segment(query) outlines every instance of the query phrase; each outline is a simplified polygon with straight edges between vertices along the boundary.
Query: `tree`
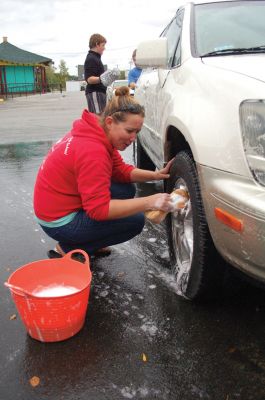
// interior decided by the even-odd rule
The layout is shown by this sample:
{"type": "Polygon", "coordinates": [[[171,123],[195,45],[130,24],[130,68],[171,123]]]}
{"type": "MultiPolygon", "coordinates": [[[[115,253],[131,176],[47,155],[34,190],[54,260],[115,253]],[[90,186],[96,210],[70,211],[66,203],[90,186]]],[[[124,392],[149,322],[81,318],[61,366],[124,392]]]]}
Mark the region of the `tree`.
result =
{"type": "Polygon", "coordinates": [[[62,59],[61,61],[60,59],[59,67],[58,65],[60,75],[64,77],[67,77],[69,74],[68,69],[66,65],[66,62],[62,59]]]}
{"type": "Polygon", "coordinates": [[[56,75],[55,70],[56,70],[54,66],[48,66],[45,68],[46,72],[46,76],[47,82],[49,86],[53,86],[57,84],[58,84],[58,77],[56,75]]]}
{"type": "Polygon", "coordinates": [[[62,59],[59,64],[58,69],[59,67],[59,72],[58,74],[60,87],[65,89],[66,84],[66,80],[69,79],[69,74],[68,69],[66,65],[66,62],[62,59]]]}
{"type": "Polygon", "coordinates": [[[47,87],[48,92],[52,91],[56,89],[59,90],[60,87],[60,83],[59,74],[55,73],[56,69],[54,66],[49,66],[45,68],[46,71],[47,87]]]}
{"type": "MultiPolygon", "coordinates": [[[[74,79],[69,74],[68,69],[64,60],[60,60],[60,62],[58,68],[53,67],[55,66],[50,66],[46,67],[46,72],[47,82],[50,89],[50,90],[54,90],[54,89],[62,91],[66,86],[66,80],[70,79],[74,79]],[[59,72],[56,72],[57,69],[59,69],[59,72]]],[[[78,79],[78,77],[74,77],[77,79],[78,79]]]]}
{"type": "Polygon", "coordinates": [[[125,75],[125,71],[123,70],[120,71],[120,75],[119,79],[126,79],[125,75]]]}

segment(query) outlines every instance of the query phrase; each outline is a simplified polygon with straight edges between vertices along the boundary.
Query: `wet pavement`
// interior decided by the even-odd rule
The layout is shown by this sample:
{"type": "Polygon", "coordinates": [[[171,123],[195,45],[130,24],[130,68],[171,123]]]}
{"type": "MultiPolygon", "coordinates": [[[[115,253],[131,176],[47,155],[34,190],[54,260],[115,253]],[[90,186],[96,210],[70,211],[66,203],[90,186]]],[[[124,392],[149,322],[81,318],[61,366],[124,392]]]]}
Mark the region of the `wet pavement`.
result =
{"type": "MultiPolygon", "coordinates": [[[[29,262],[46,258],[46,250],[55,244],[38,227],[32,213],[32,191],[38,167],[51,144],[63,133],[69,129],[72,120],[78,116],[85,105],[83,92],[66,94],[65,98],[58,94],[9,101],[0,106],[0,196],[1,204],[0,245],[1,249],[0,278],[1,325],[0,338],[0,400],[28,400],[35,399],[69,400],[176,399],[191,400],[195,399],[224,400],[265,400],[265,331],[264,326],[265,292],[229,273],[222,292],[217,300],[203,304],[194,304],[176,296],[174,280],[170,273],[165,226],[147,223],[142,234],[129,242],[114,247],[111,256],[92,261],[93,277],[88,309],[84,328],[74,337],[63,342],[53,343],[42,343],[29,337],[18,315],[9,291],[3,284],[15,269],[29,262]],[[30,379],[35,376],[41,380],[35,388],[30,383],[30,379]],[[13,122],[20,115],[21,125],[16,121],[13,129],[13,122]],[[35,129],[39,114],[39,134],[35,129]]],[[[139,196],[161,190],[161,184],[143,184],[138,186],[139,196]]],[[[127,162],[133,162],[132,148],[123,153],[127,162]]]]}

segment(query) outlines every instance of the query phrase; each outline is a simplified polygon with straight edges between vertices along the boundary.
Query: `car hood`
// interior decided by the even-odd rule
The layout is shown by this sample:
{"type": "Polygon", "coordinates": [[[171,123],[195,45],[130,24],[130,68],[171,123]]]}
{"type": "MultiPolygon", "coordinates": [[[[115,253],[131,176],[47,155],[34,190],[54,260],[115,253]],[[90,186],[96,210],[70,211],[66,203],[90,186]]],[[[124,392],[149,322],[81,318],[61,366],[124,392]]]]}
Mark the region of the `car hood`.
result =
{"type": "Polygon", "coordinates": [[[252,55],[234,55],[230,56],[226,55],[226,56],[207,57],[202,58],[202,62],[206,65],[231,71],[259,80],[265,82],[265,54],[258,54],[252,55]]]}

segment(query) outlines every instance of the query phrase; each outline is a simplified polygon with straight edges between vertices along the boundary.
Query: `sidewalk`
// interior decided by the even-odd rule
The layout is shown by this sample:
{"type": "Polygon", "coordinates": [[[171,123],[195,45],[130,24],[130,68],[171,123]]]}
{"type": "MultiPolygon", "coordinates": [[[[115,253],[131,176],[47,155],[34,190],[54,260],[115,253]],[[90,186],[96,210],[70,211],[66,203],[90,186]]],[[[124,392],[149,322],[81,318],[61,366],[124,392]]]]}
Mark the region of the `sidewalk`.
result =
{"type": "Polygon", "coordinates": [[[80,117],[83,109],[87,107],[86,99],[84,91],[76,92],[51,93],[40,95],[34,95],[26,97],[21,97],[10,99],[0,103],[0,144],[53,140],[59,138],[70,129],[73,121],[80,117]],[[16,116],[14,119],[14,111],[16,111],[16,116]]]}

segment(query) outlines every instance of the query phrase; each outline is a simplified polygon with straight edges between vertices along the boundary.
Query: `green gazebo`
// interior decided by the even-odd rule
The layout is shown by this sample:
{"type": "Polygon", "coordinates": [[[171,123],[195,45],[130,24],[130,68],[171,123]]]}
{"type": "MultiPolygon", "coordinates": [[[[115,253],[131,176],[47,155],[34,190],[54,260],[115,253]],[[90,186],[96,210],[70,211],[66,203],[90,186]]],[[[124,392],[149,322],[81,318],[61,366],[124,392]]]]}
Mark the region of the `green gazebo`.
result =
{"type": "Polygon", "coordinates": [[[7,37],[3,37],[3,41],[0,45],[0,95],[16,94],[40,92],[45,93],[47,89],[47,84],[45,67],[52,63],[51,59],[26,51],[19,48],[13,45],[7,41],[7,37]]]}

